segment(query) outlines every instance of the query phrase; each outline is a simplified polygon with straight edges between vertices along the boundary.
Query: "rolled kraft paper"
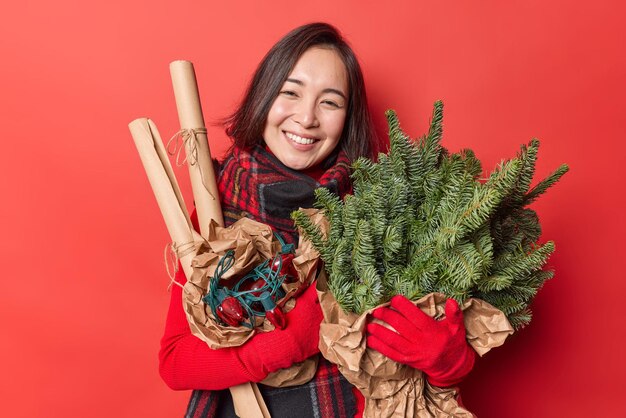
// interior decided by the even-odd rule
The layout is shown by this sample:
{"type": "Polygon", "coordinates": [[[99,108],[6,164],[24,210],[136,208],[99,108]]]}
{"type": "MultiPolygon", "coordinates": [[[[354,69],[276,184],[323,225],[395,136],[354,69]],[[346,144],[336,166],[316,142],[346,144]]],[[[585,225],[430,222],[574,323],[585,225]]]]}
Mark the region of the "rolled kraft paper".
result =
{"type": "MultiPolygon", "coordinates": [[[[129,128],[139,153],[142,162],[171,238],[175,245],[182,246],[202,239],[193,229],[192,225],[170,163],[157,129],[153,122],[145,118],[139,118],[129,123],[129,128]]],[[[269,413],[256,384],[246,383],[230,388],[234,404],[239,416],[243,418],[270,418],[269,413]]],[[[186,277],[190,278],[192,273],[191,262],[195,255],[195,251],[191,251],[180,259],[186,277]]]]}
{"type": "MultiPolygon", "coordinates": [[[[139,118],[129,123],[129,128],[163,217],[171,239],[175,246],[183,250],[192,244],[203,239],[194,230],[185,206],[184,201],[159,133],[154,123],[146,118],[139,118]]],[[[179,259],[187,278],[191,277],[192,270],[191,261],[195,255],[195,251],[190,251],[179,259]]]]}
{"type": "Polygon", "coordinates": [[[195,132],[191,136],[190,140],[184,141],[191,182],[200,228],[201,235],[206,238],[208,234],[208,226],[211,219],[215,220],[220,226],[224,226],[223,216],[220,204],[219,195],[215,174],[208,143],[193,64],[188,61],[179,60],[170,63],[170,70],[181,129],[185,133],[195,132]]]}
{"type": "MultiPolygon", "coordinates": [[[[177,108],[182,131],[194,130],[195,144],[190,141],[185,141],[185,148],[194,198],[201,234],[204,238],[208,238],[209,225],[212,218],[220,227],[224,225],[217,184],[208,143],[193,64],[189,61],[179,60],[170,63],[170,70],[177,108]],[[191,149],[195,146],[196,150],[191,149]]],[[[255,383],[246,383],[230,388],[236,412],[241,417],[269,417],[269,413],[258,388],[255,383]]]]}
{"type": "Polygon", "coordinates": [[[241,418],[272,418],[265,403],[262,397],[262,395],[257,385],[253,383],[245,383],[230,388],[232,398],[236,415],[241,418]]]}

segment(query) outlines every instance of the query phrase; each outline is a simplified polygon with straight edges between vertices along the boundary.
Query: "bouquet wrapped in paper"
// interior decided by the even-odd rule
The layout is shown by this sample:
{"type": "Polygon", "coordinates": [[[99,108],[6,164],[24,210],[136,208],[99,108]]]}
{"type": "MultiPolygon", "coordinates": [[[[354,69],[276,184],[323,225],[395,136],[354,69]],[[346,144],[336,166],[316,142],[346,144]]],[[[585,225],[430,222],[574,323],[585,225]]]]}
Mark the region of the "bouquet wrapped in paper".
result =
{"type": "MultiPolygon", "coordinates": [[[[295,249],[282,243],[268,225],[247,218],[243,218],[226,228],[222,227],[213,222],[209,225],[207,240],[201,244],[192,262],[193,272],[184,287],[183,304],[193,334],[215,349],[242,345],[256,333],[271,331],[276,328],[299,325],[286,323],[283,314],[289,312],[296,303],[295,297],[311,283],[317,270],[319,255],[308,243],[295,249]]],[[[317,358],[311,358],[287,369],[282,369],[269,375],[262,383],[275,387],[298,385],[311,380],[317,368],[317,358]]]]}
{"type": "Polygon", "coordinates": [[[325,263],[325,269],[316,286],[325,318],[320,331],[320,349],[323,356],[336,364],[347,379],[366,396],[365,417],[473,416],[456,402],[456,388],[441,388],[429,385],[420,370],[398,363],[367,347],[364,332],[369,313],[388,302],[394,295],[401,294],[413,301],[425,313],[436,319],[443,317],[446,298],[455,298],[462,309],[468,342],[480,356],[503,343],[506,337],[530,321],[529,304],[540,287],[554,272],[542,268],[555,245],[551,242],[538,244],[541,230],[536,213],[526,207],[568,171],[565,164],[531,189],[539,142],[534,140],[522,148],[517,157],[503,163],[486,178],[481,178],[483,167],[470,149],[452,154],[440,145],[442,129],[442,104],[437,101],[428,135],[415,142],[401,131],[396,114],[389,110],[390,152],[379,155],[377,163],[362,158],[353,165],[354,193],[341,200],[323,189],[317,190],[317,206],[322,210],[299,210],[293,217],[304,236],[311,241],[325,263]]]}

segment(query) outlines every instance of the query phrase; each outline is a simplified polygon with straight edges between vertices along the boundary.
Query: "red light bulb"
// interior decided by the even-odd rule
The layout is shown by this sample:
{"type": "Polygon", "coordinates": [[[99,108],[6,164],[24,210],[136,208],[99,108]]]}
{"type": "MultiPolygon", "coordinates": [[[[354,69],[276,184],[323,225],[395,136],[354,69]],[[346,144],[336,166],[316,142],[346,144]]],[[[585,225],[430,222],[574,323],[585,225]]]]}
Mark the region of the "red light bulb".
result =
{"type": "Polygon", "coordinates": [[[220,319],[228,325],[236,327],[240,325],[244,320],[247,316],[243,310],[240,302],[234,297],[230,296],[226,297],[216,309],[217,314],[220,319]]]}

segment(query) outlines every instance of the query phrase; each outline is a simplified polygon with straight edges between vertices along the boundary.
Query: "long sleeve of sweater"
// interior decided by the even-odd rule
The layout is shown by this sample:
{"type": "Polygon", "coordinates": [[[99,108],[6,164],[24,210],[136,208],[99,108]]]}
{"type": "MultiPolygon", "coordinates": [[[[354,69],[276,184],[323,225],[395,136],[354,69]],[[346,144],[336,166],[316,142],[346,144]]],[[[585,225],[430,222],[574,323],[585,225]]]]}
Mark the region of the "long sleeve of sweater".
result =
{"type": "MultiPolygon", "coordinates": [[[[213,350],[204,342],[191,333],[182,304],[182,288],[173,284],[171,291],[171,297],[164,335],[161,341],[161,348],[159,353],[160,371],[161,376],[168,386],[175,390],[201,389],[206,390],[219,390],[250,381],[257,382],[262,380],[270,373],[304,360],[318,352],[319,325],[322,319],[322,315],[313,285],[297,299],[296,307],[286,315],[288,323],[286,329],[257,334],[241,346],[213,350]]],[[[181,284],[187,282],[180,268],[175,280],[181,284]]]]}

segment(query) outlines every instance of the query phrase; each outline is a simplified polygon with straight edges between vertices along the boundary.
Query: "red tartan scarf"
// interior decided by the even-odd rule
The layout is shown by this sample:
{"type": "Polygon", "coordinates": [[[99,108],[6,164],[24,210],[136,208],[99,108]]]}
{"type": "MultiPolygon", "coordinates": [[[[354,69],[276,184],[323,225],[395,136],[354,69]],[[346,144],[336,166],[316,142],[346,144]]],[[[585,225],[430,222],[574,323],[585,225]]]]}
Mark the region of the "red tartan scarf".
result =
{"type": "Polygon", "coordinates": [[[297,234],[294,230],[294,224],[290,217],[291,212],[301,207],[306,208],[312,207],[315,200],[314,193],[315,188],[324,187],[341,197],[351,191],[350,170],[350,161],[344,152],[340,151],[327,158],[322,164],[323,174],[317,181],[303,173],[286,167],[273,155],[261,146],[257,146],[250,151],[234,148],[233,153],[222,162],[219,172],[218,185],[222,203],[222,208],[226,226],[243,217],[251,218],[269,225],[289,243],[297,243],[297,234]]]}

